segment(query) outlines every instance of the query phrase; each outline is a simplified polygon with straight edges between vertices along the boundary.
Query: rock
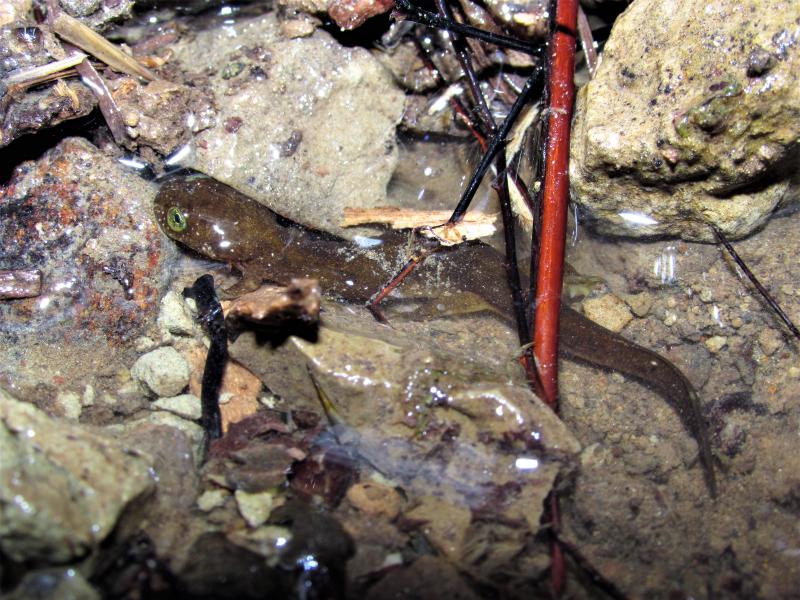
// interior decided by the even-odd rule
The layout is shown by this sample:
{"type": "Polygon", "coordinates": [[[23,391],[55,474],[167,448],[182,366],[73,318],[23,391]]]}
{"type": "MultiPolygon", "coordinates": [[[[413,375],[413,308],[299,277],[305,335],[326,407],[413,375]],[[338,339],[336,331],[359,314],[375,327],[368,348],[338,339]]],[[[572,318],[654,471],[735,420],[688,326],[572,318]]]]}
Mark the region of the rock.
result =
{"type": "Polygon", "coordinates": [[[653,298],[651,294],[647,292],[641,292],[634,294],[626,294],[622,296],[622,298],[631,310],[637,317],[642,318],[647,315],[653,303],[653,298]]]}
{"type": "Polygon", "coordinates": [[[229,491],[222,489],[214,489],[203,492],[197,499],[197,507],[204,512],[208,512],[223,505],[230,495],[229,491]]]}
{"type": "Polygon", "coordinates": [[[236,490],[234,494],[238,508],[242,516],[250,527],[255,528],[264,524],[269,517],[274,505],[275,492],[270,490],[265,492],[249,493],[242,490],[236,490]]]}
{"type": "Polygon", "coordinates": [[[346,496],[349,502],[359,510],[369,516],[382,515],[391,521],[399,514],[401,499],[397,491],[390,487],[372,482],[362,482],[354,485],[348,489],[346,496]]]}
{"type": "Polygon", "coordinates": [[[163,155],[168,155],[184,144],[190,141],[192,135],[213,125],[214,121],[214,113],[209,96],[204,90],[177,83],[161,80],[152,81],[143,86],[136,78],[126,77],[109,81],[109,89],[121,112],[126,126],[127,138],[123,141],[131,151],[141,147],[148,147],[163,155]]]}
{"type": "Polygon", "coordinates": [[[192,420],[198,420],[201,416],[201,406],[200,399],[196,396],[192,394],[185,394],[168,398],[159,398],[152,404],[158,408],[173,413],[181,417],[192,420]]]}
{"type": "Polygon", "coordinates": [[[523,0],[519,1],[501,0],[486,0],[486,7],[497,20],[524,35],[526,39],[547,37],[550,25],[550,4],[545,0],[523,0]]]}
{"type": "Polygon", "coordinates": [[[131,369],[131,376],[146,388],[145,389],[156,396],[164,397],[177,396],[189,383],[189,366],[185,359],[172,347],[167,346],[156,349],[142,356],[136,361],[131,369]]]}
{"type": "Polygon", "coordinates": [[[0,351],[4,358],[0,379],[37,403],[44,402],[49,391],[52,399],[67,380],[73,390],[91,384],[98,393],[116,389],[114,365],[133,362],[135,341],[154,321],[158,300],[163,292],[165,267],[175,252],[152,219],[151,206],[156,187],[127,170],[83,139],[67,138],[36,161],[20,163],[8,184],[0,187],[0,268],[38,268],[42,273],[42,292],[39,297],[0,302],[0,351]]]}
{"type": "Polygon", "coordinates": [[[63,415],[66,418],[73,421],[77,421],[80,417],[82,410],[81,396],[74,392],[70,392],[60,392],[56,397],[56,405],[60,408],[63,415]]]}
{"type": "Polygon", "coordinates": [[[633,316],[629,307],[621,300],[613,294],[606,294],[597,298],[591,298],[584,300],[583,305],[584,312],[589,319],[614,332],[619,332],[632,320],[633,316]]]}
{"type": "Polygon", "coordinates": [[[181,295],[174,291],[169,290],[161,300],[158,324],[162,330],[174,335],[189,336],[194,335],[194,320],[185,300],[181,295]]]}
{"type": "Polygon", "coordinates": [[[476,600],[480,597],[472,589],[465,579],[445,560],[439,557],[423,555],[410,565],[389,571],[383,578],[370,588],[366,597],[369,600],[431,600],[435,598],[450,598],[456,600],[476,600]]]}
{"type": "Polygon", "coordinates": [[[100,600],[102,596],[74,569],[41,569],[29,572],[24,575],[19,583],[11,593],[2,597],[6,600],[100,600]]]}
{"type": "Polygon", "coordinates": [[[129,18],[135,2],[134,0],[114,0],[110,1],[94,0],[58,0],[58,4],[70,15],[77,18],[84,24],[98,31],[105,30],[115,22],[129,18]]]}
{"type": "MultiPolygon", "coordinates": [[[[255,340],[251,332],[243,333],[230,348],[232,356],[262,377],[272,391],[298,408],[319,409],[321,397],[334,406],[339,440],[357,445],[358,456],[405,492],[410,511],[402,516],[413,524],[424,519],[426,535],[439,552],[446,552],[459,570],[489,580],[507,566],[507,558],[524,553],[527,538],[539,529],[545,500],[560,472],[568,471],[581,446],[557,417],[523,385],[504,373],[502,367],[486,368],[481,362],[487,358],[471,344],[471,359],[434,353],[424,337],[404,327],[388,331],[366,311],[332,304],[325,306],[324,318],[315,343],[293,336],[277,349],[255,340]],[[494,531],[486,522],[501,528],[494,531]]],[[[437,337],[449,337],[451,344],[458,336],[441,333],[437,337]]],[[[295,480],[301,477],[295,468],[295,480]]]]}
{"type": "MultiPolygon", "coordinates": [[[[208,530],[210,526],[195,509],[199,493],[199,477],[195,449],[199,445],[190,432],[174,422],[182,420],[168,413],[154,413],[168,416],[171,420],[140,419],[121,427],[108,428],[129,448],[134,448],[152,458],[151,473],[157,485],[156,493],[134,507],[138,518],[125,521],[135,523],[136,527],[119,528],[115,537],[125,539],[147,537],[152,545],[155,555],[169,558],[171,568],[179,569],[186,560],[193,560],[189,553],[192,540],[208,530]]],[[[200,429],[192,423],[183,421],[188,425],[200,429]]]]}
{"type": "Polygon", "coordinates": [[[116,430],[124,432],[137,429],[146,424],[170,427],[178,430],[187,436],[190,441],[195,461],[199,464],[205,434],[203,428],[199,425],[170,412],[164,411],[156,411],[149,414],[145,418],[134,421],[128,422],[121,426],[116,425],[107,427],[110,430],[116,430]]]}
{"type": "Polygon", "coordinates": [[[348,30],[357,28],[361,25],[369,18],[390,11],[394,6],[394,0],[329,0],[327,7],[327,11],[330,16],[342,30],[348,30]]]}
{"type": "Polygon", "coordinates": [[[175,60],[187,70],[211,73],[209,83],[220,107],[216,126],[197,135],[193,151],[182,160],[182,164],[208,174],[271,207],[287,218],[321,229],[347,235],[339,226],[344,206],[371,207],[386,203],[386,188],[398,158],[393,129],[402,116],[404,96],[378,62],[364,49],[343,47],[321,29],[308,37],[293,40],[281,37],[278,19],[273,13],[250,19],[238,19],[234,25],[202,30],[175,45],[175,60]]]}
{"type": "Polygon", "coordinates": [[[452,562],[458,561],[466,551],[465,545],[471,520],[470,510],[463,506],[454,506],[450,503],[431,496],[423,496],[420,501],[419,505],[403,515],[413,522],[422,522],[421,531],[438,553],[452,562]]]}
{"type": "Polygon", "coordinates": [[[0,531],[0,549],[4,557],[19,563],[62,564],[83,558],[96,549],[116,526],[121,514],[129,504],[150,490],[153,484],[149,471],[149,460],[120,446],[118,441],[69,422],[54,420],[33,406],[19,401],[0,390],[0,531]]]}
{"type": "Polygon", "coordinates": [[[715,239],[707,223],[714,223],[728,238],[742,238],[763,224],[777,206],[797,199],[797,140],[800,135],[800,52],[793,25],[800,17],[800,4],[791,0],[748,0],[744,2],[692,0],[678,3],[655,0],[636,0],[615,23],[594,79],[578,93],[572,139],[570,172],[573,198],[600,232],[616,235],[639,236],[668,235],[707,242],[715,239]]]}
{"type": "Polygon", "coordinates": [[[705,340],[704,344],[709,351],[713,354],[720,352],[728,343],[727,337],[723,336],[713,336],[705,340]]]}
{"type": "Polygon", "coordinates": [[[783,346],[783,341],[780,334],[775,330],[770,328],[768,329],[763,329],[758,336],[758,343],[764,353],[768,356],[772,355],[783,346]]]}

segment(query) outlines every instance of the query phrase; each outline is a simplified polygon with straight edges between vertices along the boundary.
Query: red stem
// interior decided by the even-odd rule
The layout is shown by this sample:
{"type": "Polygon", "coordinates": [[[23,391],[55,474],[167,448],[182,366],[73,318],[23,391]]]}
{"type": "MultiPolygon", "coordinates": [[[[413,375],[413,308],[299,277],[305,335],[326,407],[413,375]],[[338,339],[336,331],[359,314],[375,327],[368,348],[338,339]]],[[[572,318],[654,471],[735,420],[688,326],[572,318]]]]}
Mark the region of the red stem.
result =
{"type": "Polygon", "coordinates": [[[555,25],[550,48],[550,79],[549,84],[548,133],[542,207],[542,223],[536,293],[536,306],[534,330],[534,354],[546,401],[553,410],[558,411],[558,380],[557,376],[558,334],[569,189],[568,165],[569,159],[570,128],[574,95],[574,70],[578,0],[557,0],[555,25]]]}

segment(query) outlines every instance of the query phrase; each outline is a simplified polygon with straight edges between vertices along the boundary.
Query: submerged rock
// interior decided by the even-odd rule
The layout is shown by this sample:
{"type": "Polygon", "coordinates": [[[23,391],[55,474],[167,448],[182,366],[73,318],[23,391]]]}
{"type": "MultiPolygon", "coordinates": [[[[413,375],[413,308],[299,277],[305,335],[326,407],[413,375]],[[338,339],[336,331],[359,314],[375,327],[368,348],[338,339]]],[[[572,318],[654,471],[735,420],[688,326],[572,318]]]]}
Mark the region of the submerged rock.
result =
{"type": "MultiPolygon", "coordinates": [[[[165,268],[173,248],[163,243],[163,238],[152,218],[150,205],[155,187],[131,173],[83,139],[69,137],[36,161],[22,163],[5,186],[0,187],[0,268],[36,268],[42,272],[42,291],[38,297],[0,302],[0,350],[5,358],[0,371],[0,383],[30,390],[40,384],[53,387],[53,396],[64,384],[74,391],[89,383],[100,391],[123,382],[114,380],[122,366],[133,362],[135,340],[155,321],[165,268]]],[[[40,388],[30,398],[38,403],[45,402],[47,394],[40,388]]]]}
{"type": "Polygon", "coordinates": [[[19,401],[0,390],[0,523],[0,549],[4,557],[15,562],[42,565],[61,564],[83,559],[99,546],[116,525],[121,514],[127,506],[152,488],[148,458],[128,452],[115,440],[66,421],[55,421],[33,406],[19,401]]]}
{"type": "Polygon", "coordinates": [[[43,569],[26,573],[12,593],[3,596],[5,600],[100,600],[101,596],[75,569],[54,569],[43,569]]]}
{"type": "Polygon", "coordinates": [[[693,0],[679,3],[638,0],[616,21],[595,78],[579,92],[576,106],[570,166],[573,198],[602,233],[637,236],[670,235],[693,240],[714,241],[711,222],[731,238],[744,237],[762,224],[779,204],[797,199],[798,140],[800,136],[800,44],[796,24],[800,18],[800,4],[789,0],[750,0],[743,2],[693,0]]]}
{"type": "Polygon", "coordinates": [[[473,360],[433,353],[428,345],[399,330],[388,331],[367,312],[329,304],[315,343],[293,336],[277,350],[259,343],[252,333],[242,334],[231,349],[232,356],[261,376],[269,389],[293,404],[321,410],[333,424],[333,433],[339,443],[355,449],[365,464],[403,489],[408,499],[408,510],[400,517],[418,525],[429,543],[461,570],[480,580],[491,581],[511,558],[523,552],[529,536],[539,530],[544,500],[553,487],[557,474],[567,471],[580,446],[558,418],[527,388],[499,370],[482,367],[477,357],[473,360]]]}
{"type": "Polygon", "coordinates": [[[386,188],[398,158],[393,131],[403,112],[404,96],[378,62],[365,49],[341,47],[329,34],[318,30],[310,38],[290,39],[281,36],[279,22],[274,13],[203,31],[175,45],[175,59],[186,71],[211,73],[208,81],[216,97],[219,113],[216,126],[199,134],[194,140],[193,151],[181,159],[182,164],[203,172],[264,203],[287,218],[322,229],[347,235],[339,226],[344,206],[374,206],[386,203],[386,188]]]}

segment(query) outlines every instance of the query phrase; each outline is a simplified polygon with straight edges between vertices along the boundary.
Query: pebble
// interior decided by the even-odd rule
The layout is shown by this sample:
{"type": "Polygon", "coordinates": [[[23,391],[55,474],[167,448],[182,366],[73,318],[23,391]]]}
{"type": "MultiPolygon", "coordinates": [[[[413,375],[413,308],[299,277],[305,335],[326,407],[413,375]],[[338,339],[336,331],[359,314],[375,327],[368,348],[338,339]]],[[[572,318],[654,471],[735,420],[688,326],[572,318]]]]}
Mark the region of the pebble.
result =
{"type": "Polygon", "coordinates": [[[773,329],[767,328],[758,333],[758,344],[765,355],[769,356],[773,354],[782,347],[783,341],[779,333],[773,329]]]}
{"type": "Polygon", "coordinates": [[[81,415],[82,409],[81,396],[75,392],[59,392],[56,398],[56,404],[62,409],[64,417],[73,421],[77,421],[81,415]]]}
{"type": "Polygon", "coordinates": [[[653,302],[653,299],[651,294],[647,292],[642,292],[635,294],[627,294],[621,297],[630,308],[634,315],[640,318],[645,317],[649,312],[653,302]]]}
{"type": "Polygon", "coordinates": [[[588,318],[602,326],[614,332],[619,332],[634,318],[630,308],[621,300],[613,294],[607,294],[596,298],[586,299],[583,303],[584,312],[588,318]]]}
{"type": "Polygon", "coordinates": [[[183,394],[177,396],[157,399],[153,404],[157,408],[170,412],[187,419],[195,420],[201,418],[201,406],[200,399],[196,396],[192,394],[183,394]]]}
{"type": "Polygon", "coordinates": [[[728,338],[724,336],[712,336],[705,341],[704,344],[709,351],[713,354],[717,353],[728,344],[728,338]]]}
{"type": "Polygon", "coordinates": [[[240,514],[251,528],[256,528],[264,524],[269,517],[274,505],[274,492],[268,491],[253,493],[245,492],[241,490],[237,490],[234,494],[240,514]]]}
{"type": "Polygon", "coordinates": [[[150,392],[156,396],[163,397],[177,396],[189,384],[189,367],[185,359],[172,347],[161,347],[142,356],[136,361],[131,369],[131,376],[146,388],[150,392]]]}
{"type": "Polygon", "coordinates": [[[169,291],[162,299],[160,305],[160,310],[157,322],[160,329],[174,335],[191,336],[194,332],[194,320],[183,297],[174,291],[169,291]]]}
{"type": "Polygon", "coordinates": [[[359,510],[367,515],[374,516],[383,515],[390,521],[397,517],[400,511],[401,499],[397,491],[390,487],[370,482],[362,482],[354,485],[349,488],[346,494],[348,501],[359,510]]]}
{"type": "Polygon", "coordinates": [[[85,388],[82,396],[81,401],[83,407],[93,406],[96,395],[94,388],[92,385],[87,384],[85,388]]]}
{"type": "Polygon", "coordinates": [[[230,494],[227,490],[219,489],[214,489],[212,490],[207,490],[200,495],[197,500],[197,505],[200,510],[204,512],[209,512],[223,505],[230,494]]]}

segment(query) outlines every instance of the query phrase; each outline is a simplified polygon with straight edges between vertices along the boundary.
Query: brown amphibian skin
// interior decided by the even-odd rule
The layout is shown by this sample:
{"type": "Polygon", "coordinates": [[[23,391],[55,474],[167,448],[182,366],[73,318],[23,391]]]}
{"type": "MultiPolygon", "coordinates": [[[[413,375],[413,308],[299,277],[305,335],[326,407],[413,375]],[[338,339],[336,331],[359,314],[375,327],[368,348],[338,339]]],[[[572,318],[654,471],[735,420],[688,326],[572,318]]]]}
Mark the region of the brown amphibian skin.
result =
{"type": "MultiPolygon", "coordinates": [[[[352,242],[285,220],[267,208],[229,187],[205,176],[175,177],[164,183],[156,198],[154,208],[156,219],[165,233],[175,240],[208,258],[233,264],[242,274],[242,279],[235,287],[237,292],[251,291],[266,280],[286,285],[292,278],[305,277],[317,279],[324,294],[350,302],[365,303],[395,273],[408,256],[408,234],[394,231],[387,232],[379,238],[358,238],[352,242]]],[[[715,496],[716,488],[710,445],[698,398],[692,386],[680,370],[663,357],[598,325],[567,306],[561,305],[560,348],[562,354],[633,377],[656,391],[671,404],[699,446],[699,455],[708,489],[715,496]]],[[[391,298],[432,300],[442,314],[490,309],[513,321],[511,296],[505,277],[504,257],[488,245],[471,241],[436,253],[413,272],[393,294],[391,298]]]]}

